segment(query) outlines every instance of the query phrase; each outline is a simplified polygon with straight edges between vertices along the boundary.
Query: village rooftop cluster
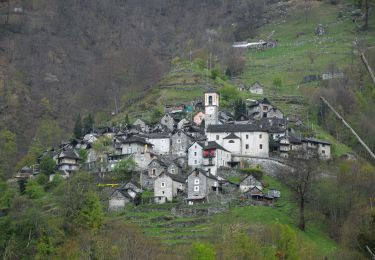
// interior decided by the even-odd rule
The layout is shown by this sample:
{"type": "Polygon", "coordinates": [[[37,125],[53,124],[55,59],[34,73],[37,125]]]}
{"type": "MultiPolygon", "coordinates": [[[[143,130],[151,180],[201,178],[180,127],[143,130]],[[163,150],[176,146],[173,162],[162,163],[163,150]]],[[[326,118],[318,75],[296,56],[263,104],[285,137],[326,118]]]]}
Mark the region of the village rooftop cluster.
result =
{"type": "MultiPolygon", "coordinates": [[[[247,175],[237,184],[228,180],[228,172],[235,172],[250,165],[256,169],[257,165],[251,165],[250,160],[256,158],[286,160],[291,152],[303,150],[305,154],[314,154],[325,160],[331,159],[331,146],[328,142],[297,135],[289,126],[291,119],[287,117],[266,98],[255,100],[246,100],[246,111],[240,120],[235,120],[232,113],[220,110],[220,95],[215,89],[207,88],[204,94],[204,100],[192,108],[194,112],[190,114],[183,113],[181,107],[167,107],[165,114],[156,125],[149,125],[139,118],[132,124],[117,128],[106,127],[89,132],[80,140],[76,140],[63,144],[60,148],[47,151],[41,155],[40,159],[47,155],[53,158],[56,164],[57,173],[66,179],[77,170],[82,169],[97,175],[100,182],[111,176],[113,169],[123,160],[131,159],[137,165],[131,182],[113,185],[109,194],[109,210],[121,209],[129,202],[135,202],[135,198],[145,190],[153,191],[152,203],[164,203],[178,198],[190,205],[209,202],[211,197],[221,194],[239,194],[243,198],[248,198],[269,204],[280,196],[280,192],[272,189],[265,192],[261,181],[251,174],[247,175]],[[101,152],[92,148],[103,135],[110,140],[109,148],[101,152]],[[83,162],[77,153],[82,149],[87,151],[87,159],[83,162]]],[[[20,178],[27,178],[39,173],[37,168],[25,167],[15,177],[20,178]]],[[[51,174],[50,181],[55,177],[51,174]]]]}

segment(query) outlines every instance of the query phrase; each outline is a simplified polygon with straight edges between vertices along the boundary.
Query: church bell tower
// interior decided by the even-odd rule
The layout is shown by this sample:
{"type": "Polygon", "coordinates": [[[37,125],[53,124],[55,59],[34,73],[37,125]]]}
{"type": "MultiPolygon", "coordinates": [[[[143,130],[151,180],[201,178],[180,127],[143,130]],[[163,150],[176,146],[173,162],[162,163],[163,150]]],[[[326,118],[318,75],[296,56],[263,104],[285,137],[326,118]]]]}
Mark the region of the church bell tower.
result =
{"type": "Polygon", "coordinates": [[[209,125],[213,125],[218,124],[218,117],[219,99],[220,97],[218,92],[214,90],[208,90],[206,91],[205,92],[205,128],[207,129],[208,124],[209,125]]]}

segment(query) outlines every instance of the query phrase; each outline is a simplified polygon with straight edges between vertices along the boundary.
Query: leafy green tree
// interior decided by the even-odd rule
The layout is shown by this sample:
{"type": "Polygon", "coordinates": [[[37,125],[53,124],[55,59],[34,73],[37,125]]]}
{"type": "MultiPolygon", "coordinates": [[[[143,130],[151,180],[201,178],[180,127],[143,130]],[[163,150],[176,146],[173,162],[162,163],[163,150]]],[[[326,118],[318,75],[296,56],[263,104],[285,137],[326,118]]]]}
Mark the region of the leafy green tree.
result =
{"type": "Polygon", "coordinates": [[[84,200],[79,212],[77,219],[77,223],[86,227],[93,230],[98,230],[102,224],[104,219],[104,215],[100,201],[98,196],[95,192],[91,190],[85,194],[84,200]]]}
{"type": "Polygon", "coordinates": [[[44,155],[40,162],[40,169],[41,173],[42,173],[48,176],[54,173],[55,171],[56,164],[54,160],[51,156],[46,155],[45,157],[44,155]]]}
{"type": "Polygon", "coordinates": [[[5,177],[9,177],[9,168],[12,161],[17,151],[16,137],[14,133],[13,133],[7,129],[2,129],[0,132],[0,177],[2,177],[1,174],[8,173],[5,177]]]}
{"type": "Polygon", "coordinates": [[[116,179],[122,181],[127,181],[131,179],[134,172],[137,164],[136,163],[131,157],[122,160],[114,167],[113,172],[116,179]]]}
{"type": "Polygon", "coordinates": [[[151,123],[156,123],[160,120],[163,115],[160,109],[158,109],[158,108],[154,110],[151,116],[151,123]]]}
{"type": "Polygon", "coordinates": [[[202,243],[193,243],[190,251],[190,255],[192,260],[212,260],[216,259],[216,253],[214,249],[211,245],[202,243]]]}
{"type": "Polygon", "coordinates": [[[80,158],[82,162],[86,162],[88,157],[88,153],[87,150],[83,149],[79,149],[78,152],[79,158],[80,158]]]}
{"type": "Polygon", "coordinates": [[[79,113],[76,117],[75,121],[74,130],[73,128],[74,137],[78,139],[80,139],[83,135],[82,128],[83,128],[82,126],[82,122],[80,114],[79,113]]]}
{"type": "Polygon", "coordinates": [[[223,104],[227,104],[228,105],[230,104],[239,98],[239,93],[237,89],[233,86],[231,85],[227,85],[221,88],[220,89],[220,96],[223,104]]]}
{"type": "Polygon", "coordinates": [[[215,68],[211,70],[211,76],[210,74],[211,79],[215,80],[216,78],[220,76],[220,70],[217,68],[215,68]]]}
{"type": "Polygon", "coordinates": [[[276,241],[277,245],[277,251],[276,256],[277,254],[278,259],[292,260],[296,260],[299,259],[298,252],[298,243],[296,233],[292,230],[290,226],[278,223],[274,225],[274,231],[277,235],[276,241]]]}
{"type": "Polygon", "coordinates": [[[42,186],[35,180],[30,180],[26,182],[25,194],[31,199],[38,199],[44,196],[45,194],[43,186],[42,186]]]}

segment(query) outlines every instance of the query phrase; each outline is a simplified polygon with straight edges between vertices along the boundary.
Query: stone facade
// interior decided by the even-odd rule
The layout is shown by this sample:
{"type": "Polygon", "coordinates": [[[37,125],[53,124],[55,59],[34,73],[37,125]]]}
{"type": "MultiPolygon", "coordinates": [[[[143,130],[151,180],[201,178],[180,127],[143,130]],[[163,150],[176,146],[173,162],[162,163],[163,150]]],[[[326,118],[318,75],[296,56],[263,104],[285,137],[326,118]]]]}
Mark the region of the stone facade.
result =
{"type": "Polygon", "coordinates": [[[187,154],[187,150],[189,147],[191,143],[191,137],[187,135],[184,131],[180,130],[179,130],[171,136],[172,150],[171,148],[172,154],[179,156],[186,156],[187,154]]]}

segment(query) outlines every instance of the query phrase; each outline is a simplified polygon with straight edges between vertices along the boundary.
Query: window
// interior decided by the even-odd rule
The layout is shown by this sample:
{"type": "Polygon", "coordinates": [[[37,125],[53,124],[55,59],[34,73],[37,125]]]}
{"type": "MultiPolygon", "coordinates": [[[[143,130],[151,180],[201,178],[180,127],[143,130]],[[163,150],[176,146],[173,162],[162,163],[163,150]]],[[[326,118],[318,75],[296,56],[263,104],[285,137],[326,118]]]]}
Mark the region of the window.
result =
{"type": "Polygon", "coordinates": [[[152,169],[152,175],[155,176],[156,174],[156,169],[152,169]]]}
{"type": "Polygon", "coordinates": [[[126,150],[128,150],[128,154],[131,154],[132,152],[132,148],[131,147],[126,150]]]}
{"type": "Polygon", "coordinates": [[[194,184],[198,185],[200,182],[200,180],[198,179],[194,179],[194,184]]]}
{"type": "Polygon", "coordinates": [[[194,191],[199,191],[199,186],[194,186],[194,191]]]}
{"type": "Polygon", "coordinates": [[[175,169],[172,169],[171,172],[172,173],[174,174],[175,173],[175,169]]]}
{"type": "Polygon", "coordinates": [[[177,139],[177,143],[181,143],[181,139],[177,139]]]}
{"type": "Polygon", "coordinates": [[[153,166],[156,166],[156,162],[153,162],[153,166]]]}
{"type": "Polygon", "coordinates": [[[229,143],[235,143],[234,140],[229,140],[228,144],[229,143]]]}
{"type": "Polygon", "coordinates": [[[165,123],[168,123],[168,121],[169,120],[165,119],[165,123]]]}
{"type": "Polygon", "coordinates": [[[259,139],[262,139],[262,134],[260,134],[259,137],[259,139]]]}
{"type": "Polygon", "coordinates": [[[249,135],[247,133],[246,135],[246,139],[249,139],[249,135]]]}
{"type": "Polygon", "coordinates": [[[322,150],[322,154],[325,154],[325,150],[322,150]]]}
{"type": "Polygon", "coordinates": [[[197,165],[197,160],[194,160],[194,165],[197,165]]]}
{"type": "Polygon", "coordinates": [[[261,145],[260,143],[259,148],[262,149],[263,147],[262,143],[261,145]]]}
{"type": "Polygon", "coordinates": [[[165,182],[161,182],[161,187],[165,187],[165,182]]]}
{"type": "Polygon", "coordinates": [[[247,151],[249,149],[249,145],[247,143],[245,147],[246,149],[247,151]]]}
{"type": "Polygon", "coordinates": [[[216,140],[219,140],[219,135],[216,135],[216,140]]]}
{"type": "Polygon", "coordinates": [[[165,194],[165,191],[162,191],[162,194],[165,194]]]}
{"type": "Polygon", "coordinates": [[[209,105],[212,105],[213,103],[213,97],[211,96],[209,96],[208,101],[209,105]]]}

